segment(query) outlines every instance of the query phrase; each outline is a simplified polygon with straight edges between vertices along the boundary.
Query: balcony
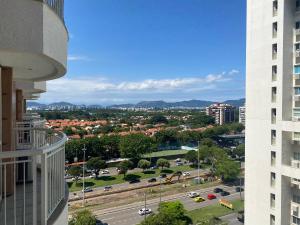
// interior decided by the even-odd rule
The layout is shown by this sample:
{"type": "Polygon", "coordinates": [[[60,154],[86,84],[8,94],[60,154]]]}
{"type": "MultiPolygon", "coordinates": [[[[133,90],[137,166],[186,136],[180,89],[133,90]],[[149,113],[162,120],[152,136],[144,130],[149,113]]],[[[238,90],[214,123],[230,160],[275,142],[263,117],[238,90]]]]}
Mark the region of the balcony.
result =
{"type": "Polygon", "coordinates": [[[300,166],[300,161],[298,160],[296,160],[292,159],[291,162],[291,166],[294,168],[298,168],[299,170],[300,166]]]}
{"type": "Polygon", "coordinates": [[[53,131],[43,128],[24,127],[15,129],[17,130],[17,140],[24,140],[23,144],[17,143],[18,151],[12,151],[0,152],[0,224],[7,225],[19,224],[22,225],[43,225],[56,224],[55,222],[58,217],[63,216],[63,210],[66,206],[67,196],[67,188],[65,188],[64,172],[65,154],[65,143],[67,139],[63,133],[53,131]],[[18,134],[23,134],[25,133],[32,135],[29,139],[22,139],[18,134]],[[23,132],[18,132],[20,128],[23,132]],[[29,144],[26,140],[30,140],[29,144]]]}
{"type": "Polygon", "coordinates": [[[68,33],[63,18],[64,0],[27,0],[25,1],[15,0],[4,1],[0,8],[1,21],[0,21],[1,33],[6,34],[1,36],[0,43],[0,56],[1,66],[13,68],[13,77],[15,81],[44,81],[57,78],[62,76],[66,73],[67,59],[67,51],[68,33]]]}

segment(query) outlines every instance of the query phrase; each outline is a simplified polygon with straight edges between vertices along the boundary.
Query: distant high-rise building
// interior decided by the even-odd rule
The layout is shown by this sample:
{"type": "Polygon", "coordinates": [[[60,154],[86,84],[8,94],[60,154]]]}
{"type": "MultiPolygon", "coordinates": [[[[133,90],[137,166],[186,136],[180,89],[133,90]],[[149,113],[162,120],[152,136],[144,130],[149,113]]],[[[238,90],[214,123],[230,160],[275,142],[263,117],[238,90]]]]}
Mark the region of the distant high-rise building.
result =
{"type": "Polygon", "coordinates": [[[245,173],[245,225],[291,225],[300,224],[300,114],[300,0],[247,0],[247,43],[246,88],[246,150],[245,173]]]}
{"type": "Polygon", "coordinates": [[[26,101],[39,98],[40,93],[46,92],[46,81],[61,77],[66,73],[67,65],[67,51],[68,33],[64,22],[63,9],[65,0],[0,0],[0,115],[0,225],[68,225],[68,193],[64,177],[65,167],[65,145],[67,138],[65,134],[52,130],[48,130],[45,126],[45,120],[40,118],[38,114],[26,112],[26,101]]]}
{"type": "Polygon", "coordinates": [[[226,123],[234,122],[235,116],[235,107],[232,106],[228,104],[218,103],[214,104],[213,104],[208,107],[206,107],[206,114],[215,118],[215,123],[219,125],[222,125],[226,123]]]}
{"type": "Polygon", "coordinates": [[[245,125],[246,107],[244,106],[240,107],[239,108],[239,123],[243,124],[244,125],[245,125]]]}

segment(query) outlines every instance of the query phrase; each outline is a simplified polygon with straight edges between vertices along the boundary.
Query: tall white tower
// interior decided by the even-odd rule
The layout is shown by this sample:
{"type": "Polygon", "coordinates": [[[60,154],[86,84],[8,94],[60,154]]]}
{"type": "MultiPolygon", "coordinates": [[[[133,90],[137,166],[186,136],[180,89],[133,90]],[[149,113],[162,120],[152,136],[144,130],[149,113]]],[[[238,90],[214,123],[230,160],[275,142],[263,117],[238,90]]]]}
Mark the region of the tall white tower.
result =
{"type": "Polygon", "coordinates": [[[300,224],[300,141],[300,23],[300,0],[247,0],[247,48],[246,109],[247,113],[246,122],[246,155],[245,188],[245,225],[281,225],[300,224]]]}

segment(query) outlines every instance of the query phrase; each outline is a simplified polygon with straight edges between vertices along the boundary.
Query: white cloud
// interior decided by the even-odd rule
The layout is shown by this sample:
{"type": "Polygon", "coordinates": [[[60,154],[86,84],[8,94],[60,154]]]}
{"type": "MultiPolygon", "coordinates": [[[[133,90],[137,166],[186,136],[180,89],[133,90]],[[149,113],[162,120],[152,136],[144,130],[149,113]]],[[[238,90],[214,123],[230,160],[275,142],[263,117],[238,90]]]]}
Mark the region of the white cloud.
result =
{"type": "Polygon", "coordinates": [[[166,98],[174,97],[174,98],[193,95],[218,88],[218,84],[226,82],[231,80],[230,75],[229,77],[230,72],[226,73],[227,72],[218,74],[211,74],[204,76],[187,77],[167,79],[147,79],[140,81],[129,81],[113,82],[101,76],[83,76],[75,78],[65,77],[47,82],[47,87],[48,91],[43,96],[41,100],[45,102],[51,102],[61,100],[77,103],[84,103],[88,104],[92,103],[111,102],[124,102],[126,103],[139,100],[166,98]]]}
{"type": "Polygon", "coordinates": [[[86,57],[87,56],[77,55],[68,55],[67,59],[69,60],[67,61],[90,61],[90,58],[86,57]]]}
{"type": "Polygon", "coordinates": [[[241,73],[240,72],[240,71],[236,69],[233,69],[227,73],[230,75],[233,75],[241,73]]]}

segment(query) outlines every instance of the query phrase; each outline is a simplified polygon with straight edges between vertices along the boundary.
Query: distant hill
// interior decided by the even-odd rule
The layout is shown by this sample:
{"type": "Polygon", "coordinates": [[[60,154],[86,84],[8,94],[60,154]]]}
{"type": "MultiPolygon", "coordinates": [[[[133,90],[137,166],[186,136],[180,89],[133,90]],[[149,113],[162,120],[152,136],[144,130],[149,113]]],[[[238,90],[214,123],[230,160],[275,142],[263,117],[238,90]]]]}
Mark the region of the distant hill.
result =
{"type": "Polygon", "coordinates": [[[228,100],[224,102],[224,103],[232,105],[236,107],[244,106],[245,102],[245,98],[241,98],[243,99],[233,100],[228,100]]]}
{"type": "MultiPolygon", "coordinates": [[[[190,100],[186,101],[171,102],[159,101],[142,101],[136,104],[121,104],[111,105],[106,108],[115,108],[119,109],[124,108],[156,108],[160,109],[165,108],[203,108],[208,106],[214,103],[216,103],[212,101],[198,100],[190,100]]],[[[65,102],[60,102],[52,103],[48,105],[30,101],[27,103],[27,107],[31,108],[48,109],[46,108],[51,109],[55,108],[59,109],[66,108],[77,108],[75,109],[93,108],[93,109],[104,108],[100,105],[91,105],[87,106],[83,105],[76,105],[71,103],[65,102]]],[[[233,100],[229,100],[222,102],[224,103],[232,105],[236,107],[244,106],[245,102],[245,98],[241,98],[243,99],[233,100]]]]}
{"type": "Polygon", "coordinates": [[[51,107],[72,107],[76,105],[66,102],[55,102],[57,103],[52,103],[47,106],[51,107]]]}
{"type": "Polygon", "coordinates": [[[33,108],[31,107],[37,107],[42,108],[48,106],[46,104],[42,104],[37,102],[29,101],[26,103],[27,107],[33,108]]]}

